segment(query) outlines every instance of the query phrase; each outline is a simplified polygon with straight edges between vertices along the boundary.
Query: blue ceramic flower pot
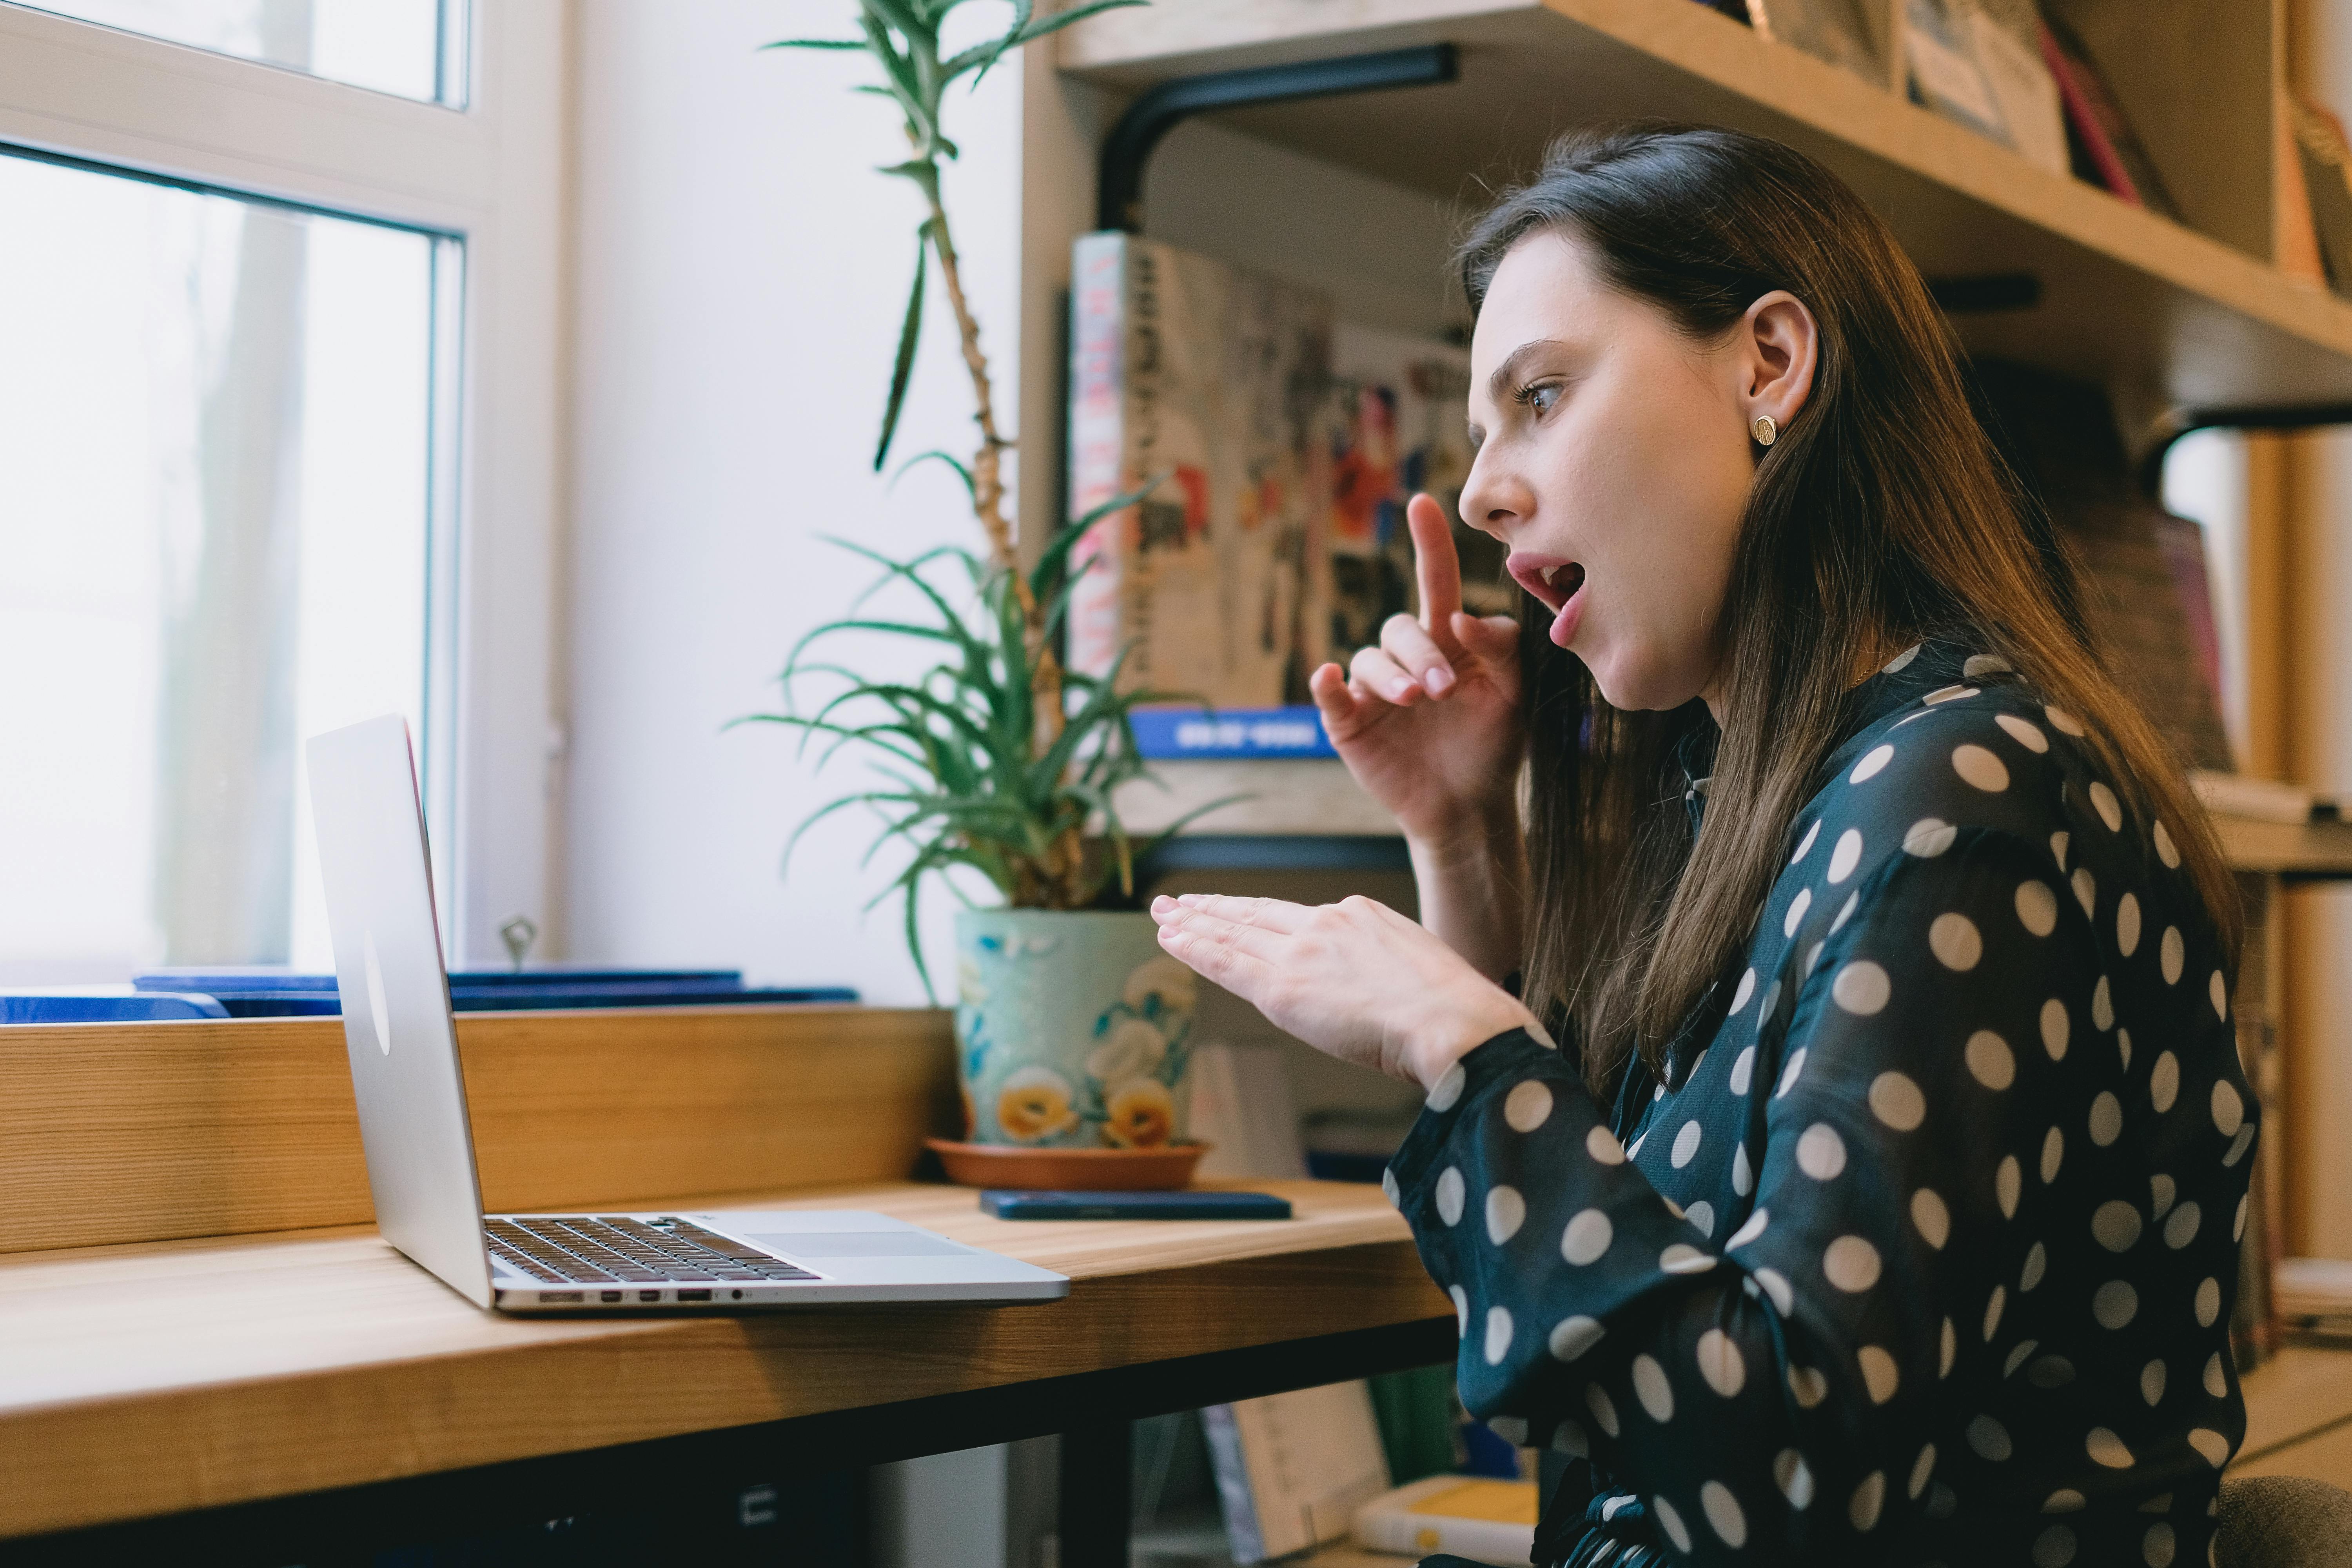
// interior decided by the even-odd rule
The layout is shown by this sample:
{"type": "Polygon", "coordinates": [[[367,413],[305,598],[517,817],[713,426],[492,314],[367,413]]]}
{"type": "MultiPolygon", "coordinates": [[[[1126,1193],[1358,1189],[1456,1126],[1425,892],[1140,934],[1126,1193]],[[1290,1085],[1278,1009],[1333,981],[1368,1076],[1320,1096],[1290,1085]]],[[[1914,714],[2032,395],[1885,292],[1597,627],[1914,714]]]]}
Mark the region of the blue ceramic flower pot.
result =
{"type": "Polygon", "coordinates": [[[957,917],[959,1068],[971,1142],[1034,1147],[1156,1147],[1183,1141],[1189,1087],[1189,1036],[1198,983],[1193,973],[1159,949],[1153,920],[1142,913],[996,910],[961,911],[957,917]]]}

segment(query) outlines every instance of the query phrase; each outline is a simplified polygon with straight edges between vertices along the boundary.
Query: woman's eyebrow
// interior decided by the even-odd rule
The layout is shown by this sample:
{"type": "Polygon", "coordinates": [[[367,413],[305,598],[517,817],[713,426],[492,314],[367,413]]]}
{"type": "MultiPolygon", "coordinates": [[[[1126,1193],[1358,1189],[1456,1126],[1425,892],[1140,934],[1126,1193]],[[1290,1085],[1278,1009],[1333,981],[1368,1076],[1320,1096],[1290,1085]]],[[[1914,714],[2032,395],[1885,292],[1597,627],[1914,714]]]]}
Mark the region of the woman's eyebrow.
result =
{"type": "Polygon", "coordinates": [[[1491,400],[1500,403],[1517,379],[1524,363],[1548,350],[1561,349],[1567,346],[1557,339],[1530,340],[1519,345],[1495,368],[1488,380],[1488,394],[1491,400]]]}

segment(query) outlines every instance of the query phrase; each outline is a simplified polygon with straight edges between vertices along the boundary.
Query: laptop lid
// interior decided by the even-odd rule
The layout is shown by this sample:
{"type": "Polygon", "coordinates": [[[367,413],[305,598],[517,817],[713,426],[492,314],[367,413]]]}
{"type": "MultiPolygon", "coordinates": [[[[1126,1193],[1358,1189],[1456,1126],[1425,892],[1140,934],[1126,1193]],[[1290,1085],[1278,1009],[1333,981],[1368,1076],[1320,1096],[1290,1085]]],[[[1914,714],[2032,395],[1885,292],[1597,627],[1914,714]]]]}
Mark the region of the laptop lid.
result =
{"type": "Polygon", "coordinates": [[[425,837],[411,745],[404,720],[394,714],[319,735],[307,747],[314,819],[345,1035],[377,1224],[385,1240],[479,1306],[494,1304],[477,1170],[432,893],[425,837]]]}

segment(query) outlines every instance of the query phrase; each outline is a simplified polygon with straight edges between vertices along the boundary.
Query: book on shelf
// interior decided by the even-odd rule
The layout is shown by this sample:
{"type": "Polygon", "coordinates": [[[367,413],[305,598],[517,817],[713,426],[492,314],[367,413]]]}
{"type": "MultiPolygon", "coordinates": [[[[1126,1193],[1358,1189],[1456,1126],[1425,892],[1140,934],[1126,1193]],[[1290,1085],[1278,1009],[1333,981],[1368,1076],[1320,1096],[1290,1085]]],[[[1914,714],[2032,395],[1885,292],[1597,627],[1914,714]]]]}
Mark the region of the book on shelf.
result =
{"type": "Polygon", "coordinates": [[[2041,51],[2060,92],[2075,174],[2131,205],[2142,206],[2178,220],[2181,213],[2090,53],[2073,32],[2044,12],[2040,37],[2041,51]]]}
{"type": "Polygon", "coordinates": [[[1442,1552],[1503,1568],[1530,1561],[1540,1505],[1537,1481],[1439,1474],[1405,1485],[1369,1502],[1356,1512],[1353,1533],[1357,1542],[1369,1550],[1402,1553],[1442,1552]]]}
{"type": "Polygon", "coordinates": [[[2283,109],[2283,119],[2302,177],[2299,189],[2292,188],[2282,196],[2301,195],[2301,210],[2283,221],[2282,270],[2308,277],[2315,275],[2340,297],[2352,298],[2352,182],[2347,182],[2352,161],[2341,123],[2332,115],[2288,95],[2283,109]],[[2305,236],[2310,254],[2303,253],[2305,236]]]}
{"type": "Polygon", "coordinates": [[[1325,426],[1332,483],[1323,550],[1310,563],[1309,602],[1322,614],[1325,654],[1344,666],[1359,648],[1378,644],[1381,626],[1392,614],[1418,612],[1417,579],[1405,515],[1412,496],[1426,492],[1442,506],[1449,521],[1461,569],[1465,608],[1475,614],[1498,614],[1516,606],[1517,591],[1504,569],[1506,552],[1499,542],[1462,523],[1458,501],[1473,459],[1465,423],[1469,374],[1466,351],[1433,339],[1341,322],[1333,332],[1333,375],[1325,426]]]}
{"type": "Polygon", "coordinates": [[[1860,0],[1746,0],[1747,17],[1757,33],[1836,66],[1883,89],[1888,80],[1885,56],[1863,14],[1860,0]]]}
{"type": "Polygon", "coordinates": [[[1189,1132],[1207,1148],[1195,1169],[1201,1177],[1302,1179],[1308,1175],[1297,1110],[1280,1047],[1269,1045],[1241,1046],[1215,1040],[1202,1046],[1192,1055],[1189,1132]]]}
{"type": "Polygon", "coordinates": [[[1969,0],[1906,0],[1900,23],[1906,87],[1912,100],[2002,145],[2017,146],[1999,96],[1979,55],[1979,11],[1969,0]]]}
{"type": "Polygon", "coordinates": [[[1131,710],[1131,722],[1139,755],[1154,760],[1195,760],[1202,761],[1327,759],[1337,757],[1317,709],[1310,703],[1242,709],[1207,709],[1187,706],[1144,706],[1131,710]]]}
{"type": "Polygon", "coordinates": [[[1977,64],[2006,124],[2013,148],[2031,162],[2053,174],[2065,175],[2071,169],[2063,108],[2058,86],[2041,50],[2042,18],[2034,0],[1974,0],[1966,21],[1977,64]]]}
{"type": "Polygon", "coordinates": [[[2187,768],[2229,771],[2234,762],[2221,717],[2221,656],[2205,562],[2203,531],[2195,521],[2172,516],[2140,495],[2132,481],[2126,447],[2106,393],[2099,387],[2006,362],[1979,361],[1970,370],[1984,422],[2012,470],[2052,524],[2052,544],[2068,559],[2080,619],[2111,658],[2113,674],[2141,706],[2187,768]]]}
{"type": "Polygon", "coordinates": [[[2299,826],[2319,821],[2341,821],[2340,805],[2333,798],[2294,784],[2217,770],[2196,769],[2189,774],[2192,790],[2208,811],[2219,816],[2299,826]]]}
{"type": "Polygon", "coordinates": [[[1269,707],[1305,700],[1305,676],[1323,650],[1305,599],[1307,559],[1318,550],[1329,479],[1319,434],[1328,398],[1331,309],[1325,294],[1134,236],[1103,231],[1076,240],[1073,270],[1069,489],[1075,516],[1150,484],[1141,500],[1098,520],[1072,552],[1077,574],[1067,612],[1069,668],[1098,676],[1118,668],[1123,687],[1162,690],[1220,707],[1269,707]]]}
{"type": "Polygon", "coordinates": [[[1430,492],[1454,519],[1468,608],[1486,614],[1513,602],[1497,542],[1461,527],[1455,507],[1471,463],[1464,416],[1468,356],[1444,341],[1333,322],[1329,300],[1318,291],[1123,233],[1083,236],[1074,254],[1070,481],[1073,511],[1080,517],[1117,497],[1150,486],[1138,502],[1098,520],[1075,549],[1067,657],[1071,668],[1186,700],[1137,711],[1137,742],[1146,756],[1226,758],[1332,756],[1306,687],[1312,669],[1376,642],[1387,616],[1417,608],[1405,505],[1415,491],[1430,492]]]}
{"type": "Polygon", "coordinates": [[[1249,1564],[1297,1552],[1346,1536],[1357,1508],[1390,1489],[1391,1479],[1367,1384],[1354,1381],[1202,1408],[1201,1414],[1234,1563],[1249,1564]]]}

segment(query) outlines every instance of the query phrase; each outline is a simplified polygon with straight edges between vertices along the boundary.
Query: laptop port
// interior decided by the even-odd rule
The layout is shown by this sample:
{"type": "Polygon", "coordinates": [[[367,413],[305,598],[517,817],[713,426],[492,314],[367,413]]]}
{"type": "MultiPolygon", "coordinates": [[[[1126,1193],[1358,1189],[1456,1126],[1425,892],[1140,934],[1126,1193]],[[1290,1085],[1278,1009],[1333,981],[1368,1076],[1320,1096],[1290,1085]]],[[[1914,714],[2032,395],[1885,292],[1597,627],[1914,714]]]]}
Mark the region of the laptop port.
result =
{"type": "Polygon", "coordinates": [[[740,1289],[736,1289],[731,1291],[731,1296],[733,1300],[740,1300],[743,1298],[743,1291],[740,1289]]]}
{"type": "MultiPolygon", "coordinates": [[[[681,1289],[677,1293],[677,1298],[679,1302],[700,1301],[706,1302],[711,1300],[712,1293],[709,1289],[681,1289]]],[[[578,1300],[576,1295],[572,1299],[578,1300]]]]}
{"type": "Polygon", "coordinates": [[[606,1290],[600,1293],[601,1300],[605,1303],[619,1303],[625,1299],[625,1292],[618,1290],[606,1290]]]}
{"type": "Polygon", "coordinates": [[[540,1291],[538,1297],[541,1305],[557,1304],[580,1304],[584,1302],[584,1292],[575,1291],[540,1291]]]}
{"type": "Polygon", "coordinates": [[[657,1289],[644,1289],[637,1293],[639,1301],[648,1303],[659,1302],[663,1293],[657,1289]]]}

